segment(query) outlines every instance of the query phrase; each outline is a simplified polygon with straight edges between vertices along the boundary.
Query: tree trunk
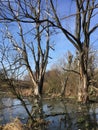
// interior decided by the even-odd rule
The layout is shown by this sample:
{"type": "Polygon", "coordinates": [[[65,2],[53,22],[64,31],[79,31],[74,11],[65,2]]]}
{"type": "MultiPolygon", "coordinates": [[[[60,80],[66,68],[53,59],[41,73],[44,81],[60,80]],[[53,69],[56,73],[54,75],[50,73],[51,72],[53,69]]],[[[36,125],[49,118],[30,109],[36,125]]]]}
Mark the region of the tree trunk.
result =
{"type": "Polygon", "coordinates": [[[80,75],[80,80],[78,92],[78,101],[83,103],[87,103],[89,101],[88,90],[88,78],[87,73],[83,73],[82,78],[80,75]]]}
{"type": "Polygon", "coordinates": [[[42,108],[43,108],[42,99],[41,98],[38,98],[36,97],[32,99],[32,104],[34,105],[32,106],[31,114],[34,119],[34,121],[31,118],[28,118],[27,125],[29,127],[30,130],[33,130],[34,129],[34,127],[37,128],[38,130],[44,130],[44,124],[40,124],[40,122],[39,123],[38,122],[36,122],[36,119],[38,119],[39,121],[42,121],[43,120],[43,109],[42,108]],[[34,124],[34,123],[36,123],[34,124]],[[35,121],[35,122],[34,122],[35,121]]]}
{"type": "Polygon", "coordinates": [[[42,96],[42,90],[43,86],[42,86],[38,84],[37,84],[35,88],[34,89],[34,95],[40,97],[42,96]]]}
{"type": "Polygon", "coordinates": [[[34,95],[39,97],[43,96],[42,95],[43,88],[44,76],[42,76],[40,81],[38,82],[37,83],[34,89],[34,95]]]}
{"type": "Polygon", "coordinates": [[[65,96],[65,92],[67,84],[68,79],[68,75],[66,79],[65,80],[65,81],[62,82],[61,95],[61,96],[65,96]]]}
{"type": "MultiPolygon", "coordinates": [[[[37,117],[39,120],[42,120],[43,118],[42,103],[42,99],[41,96],[42,98],[43,84],[44,80],[44,76],[43,75],[38,83],[37,81],[34,85],[34,97],[32,98],[32,102],[33,106],[32,107],[31,116],[34,118],[35,122],[36,122],[37,117]]],[[[29,128],[33,129],[34,128],[33,124],[34,126],[34,123],[32,119],[28,118],[28,120],[27,124],[29,128]],[[32,127],[33,125],[33,128],[32,127]]],[[[38,124],[39,123],[35,123],[35,128],[36,127],[40,130],[45,129],[42,127],[44,127],[43,123],[42,125],[38,125],[38,124]]]]}
{"type": "Polygon", "coordinates": [[[88,90],[88,80],[87,67],[85,67],[84,58],[82,57],[80,61],[81,61],[80,66],[80,78],[79,82],[78,95],[78,101],[83,103],[87,103],[89,101],[88,90]]]}

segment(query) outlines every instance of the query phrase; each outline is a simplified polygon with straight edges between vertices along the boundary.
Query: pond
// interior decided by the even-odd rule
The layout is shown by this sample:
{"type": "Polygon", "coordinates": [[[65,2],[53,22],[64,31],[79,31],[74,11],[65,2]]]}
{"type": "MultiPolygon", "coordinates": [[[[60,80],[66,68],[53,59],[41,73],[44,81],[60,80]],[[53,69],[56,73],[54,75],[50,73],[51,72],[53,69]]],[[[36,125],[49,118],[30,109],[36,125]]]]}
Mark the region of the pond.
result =
{"type": "MultiPolygon", "coordinates": [[[[21,103],[18,99],[6,98],[2,98],[0,101],[0,124],[5,124],[13,120],[13,118],[14,118],[18,117],[24,124],[26,122],[28,115],[26,112],[25,108],[23,107],[21,103]]],[[[29,110],[31,110],[32,106],[30,105],[26,99],[25,98],[25,103],[26,103],[29,110]]]]}
{"type": "MultiPolygon", "coordinates": [[[[98,128],[98,103],[95,103],[86,105],[82,105],[74,103],[75,102],[71,103],[70,101],[64,100],[65,101],[57,100],[43,100],[43,112],[45,120],[50,122],[45,130],[97,130],[98,128]]],[[[14,118],[17,117],[24,123],[26,123],[27,119],[28,119],[28,115],[25,110],[20,101],[16,99],[8,98],[1,98],[0,101],[0,124],[5,124],[9,122],[14,118]]],[[[30,112],[32,110],[32,106],[30,104],[27,99],[24,99],[30,112]]]]}

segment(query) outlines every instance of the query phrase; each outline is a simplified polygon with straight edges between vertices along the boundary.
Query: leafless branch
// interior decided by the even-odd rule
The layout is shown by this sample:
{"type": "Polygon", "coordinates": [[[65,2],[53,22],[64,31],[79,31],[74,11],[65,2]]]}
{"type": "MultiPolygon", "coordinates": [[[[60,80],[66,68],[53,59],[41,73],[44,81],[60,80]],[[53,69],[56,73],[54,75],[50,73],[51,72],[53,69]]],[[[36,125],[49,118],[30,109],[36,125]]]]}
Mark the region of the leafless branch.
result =
{"type": "Polygon", "coordinates": [[[71,70],[63,68],[62,67],[63,70],[69,72],[73,72],[79,75],[81,74],[77,71],[73,70],[69,69],[71,70]]]}

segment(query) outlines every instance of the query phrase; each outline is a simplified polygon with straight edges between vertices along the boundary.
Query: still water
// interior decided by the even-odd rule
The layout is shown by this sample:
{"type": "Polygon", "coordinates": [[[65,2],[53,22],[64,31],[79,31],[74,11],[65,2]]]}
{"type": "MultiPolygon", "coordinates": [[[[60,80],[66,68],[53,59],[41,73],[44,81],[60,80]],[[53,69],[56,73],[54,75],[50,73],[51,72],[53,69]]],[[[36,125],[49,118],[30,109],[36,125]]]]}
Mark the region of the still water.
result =
{"type": "MultiPolygon", "coordinates": [[[[94,103],[87,105],[82,105],[74,103],[69,103],[71,102],[64,100],[66,101],[54,100],[44,100],[43,103],[43,114],[45,118],[45,120],[50,121],[50,122],[46,129],[44,130],[98,130],[98,103],[94,103]]],[[[28,115],[25,110],[20,101],[16,99],[8,98],[1,98],[0,101],[0,124],[4,124],[9,122],[14,119],[13,118],[17,117],[24,123],[26,123],[28,116],[28,115]]],[[[27,99],[24,99],[30,112],[32,109],[32,104],[31,106],[27,99]]]]}

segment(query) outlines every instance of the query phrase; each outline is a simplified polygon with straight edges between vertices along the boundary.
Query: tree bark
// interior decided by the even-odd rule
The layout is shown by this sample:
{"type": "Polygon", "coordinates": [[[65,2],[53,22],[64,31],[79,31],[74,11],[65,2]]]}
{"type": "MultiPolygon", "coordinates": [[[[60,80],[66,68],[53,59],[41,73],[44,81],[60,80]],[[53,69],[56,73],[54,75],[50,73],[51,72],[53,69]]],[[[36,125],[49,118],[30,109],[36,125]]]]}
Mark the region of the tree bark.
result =
{"type": "Polygon", "coordinates": [[[65,92],[67,84],[68,79],[68,75],[65,80],[62,84],[61,92],[61,96],[65,96],[65,92]]]}
{"type": "Polygon", "coordinates": [[[43,88],[44,76],[42,76],[40,82],[37,82],[37,83],[34,89],[34,95],[39,97],[43,96],[42,95],[43,88]]]}
{"type": "Polygon", "coordinates": [[[87,74],[83,74],[83,77],[81,77],[79,85],[78,94],[78,101],[83,103],[87,103],[89,101],[88,90],[88,84],[87,86],[88,83],[87,78],[87,74]]]}
{"type": "Polygon", "coordinates": [[[86,55],[82,55],[81,57],[80,55],[80,70],[79,68],[80,74],[79,86],[78,93],[78,101],[83,103],[87,103],[89,101],[88,88],[88,84],[89,86],[88,81],[89,83],[88,78],[87,65],[86,66],[87,62],[85,62],[84,57],[86,55]]]}

